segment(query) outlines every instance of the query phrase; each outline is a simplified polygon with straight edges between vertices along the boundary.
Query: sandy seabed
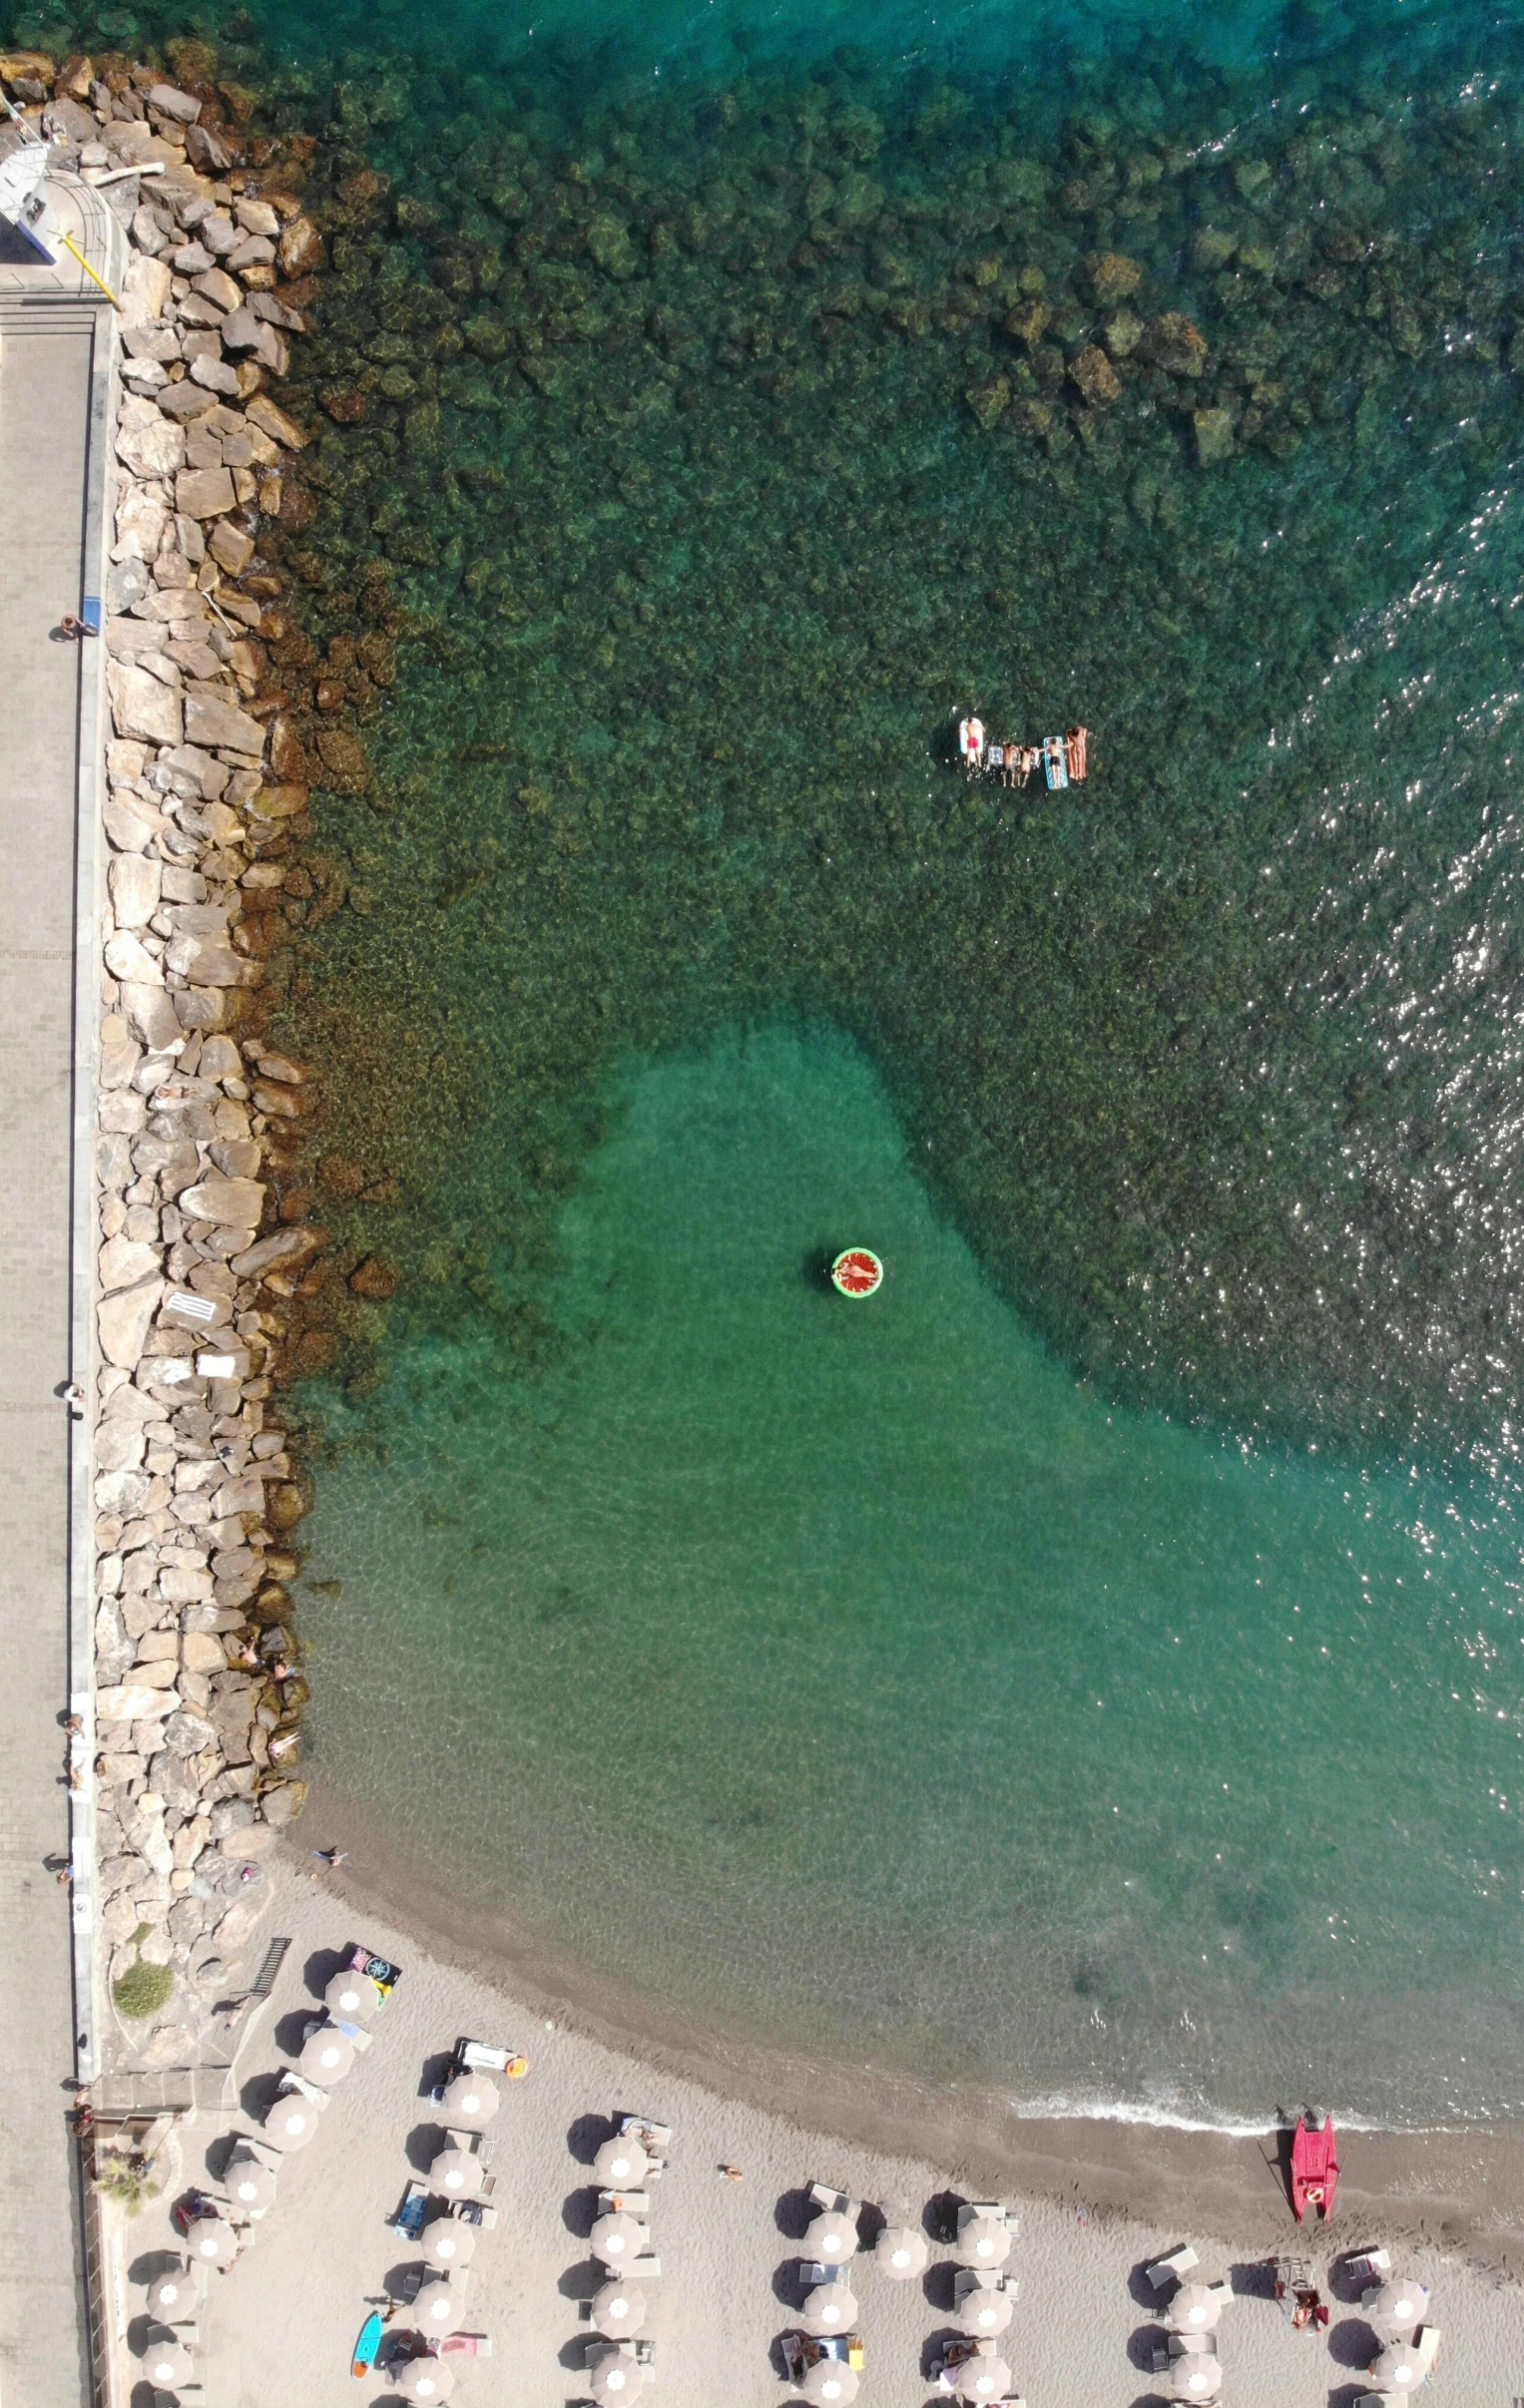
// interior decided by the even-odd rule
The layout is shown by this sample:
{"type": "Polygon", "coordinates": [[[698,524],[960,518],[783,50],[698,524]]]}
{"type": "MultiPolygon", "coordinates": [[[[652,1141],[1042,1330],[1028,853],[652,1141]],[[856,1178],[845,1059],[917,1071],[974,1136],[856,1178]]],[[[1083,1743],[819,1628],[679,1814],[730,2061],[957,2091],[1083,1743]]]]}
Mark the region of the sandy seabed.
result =
{"type": "MultiPolygon", "coordinates": [[[[396,2397],[385,2380],[352,2381],[349,2350],[368,2305],[422,2262],[387,2223],[441,2139],[427,2087],[459,2036],[525,2048],[532,2071],[509,2091],[488,2137],[499,2221],[480,2241],[469,2274],[467,2328],[492,2336],[492,2362],[461,2365],[455,2399],[543,2408],[589,2397],[580,2306],[600,2279],[585,2239],[594,2209],[590,2159],[614,2112],[645,2112],[676,2127],[670,2170],[653,2192],[652,2235],[664,2272],[649,2294],[660,2396],[683,2408],[785,2399],[772,2345],[795,2324],[804,2185],[821,2178],[916,2222],[939,2191],[1007,2198],[1022,2224],[1008,2269],[1022,2287],[1005,2354],[1031,2408],[1130,2408],[1153,2397],[1148,2338],[1159,2328],[1141,2266],[1184,2238],[1236,2286],[1221,2329],[1225,2401],[1249,2408],[1350,2408],[1374,2343],[1355,2306],[1337,2303],[1326,2336],[1295,2335],[1263,2291],[1265,2262],[1295,2239],[1274,2169],[1274,2146],[1087,2122],[993,2126],[961,2104],[852,2094],[847,2077],[811,2066],[723,2059],[669,2033],[631,2047],[538,1981],[500,1984],[460,1961],[462,1946],[401,1928],[344,1869],[334,1876],[295,1859],[272,1868],[273,1903],[258,1936],[292,1938],[275,1992],[238,2059],[244,2108],[256,2113],[343,1949],[360,1940],[404,1966],[404,1977],[308,2147],[285,2162],[274,2203],[228,2275],[214,2278],[203,2327],[205,2391],[234,2408],[312,2408],[396,2397]]],[[[1380,2238],[1431,2290],[1443,2339],[1435,2395],[1470,2408],[1524,2394],[1524,2290],[1507,2269],[1524,2261],[1524,2145],[1514,2131],[1349,2138],[1335,2229],[1305,2242],[1324,2273],[1335,2251],[1380,2238]]],[[[854,2285],[866,2355],[861,2397],[899,2408],[931,2401],[930,2344],[952,2334],[950,2253],[935,2249],[925,2278],[896,2285],[863,2258],[854,2285]]],[[[222,2165],[226,2135],[209,2125],[184,2130],[184,2181],[204,2180],[222,2165]]],[[[133,2226],[128,2270],[151,2273],[168,2229],[158,2209],[133,2226]]],[[[142,2292],[129,2289],[130,2331],[141,2332],[142,2292]]]]}

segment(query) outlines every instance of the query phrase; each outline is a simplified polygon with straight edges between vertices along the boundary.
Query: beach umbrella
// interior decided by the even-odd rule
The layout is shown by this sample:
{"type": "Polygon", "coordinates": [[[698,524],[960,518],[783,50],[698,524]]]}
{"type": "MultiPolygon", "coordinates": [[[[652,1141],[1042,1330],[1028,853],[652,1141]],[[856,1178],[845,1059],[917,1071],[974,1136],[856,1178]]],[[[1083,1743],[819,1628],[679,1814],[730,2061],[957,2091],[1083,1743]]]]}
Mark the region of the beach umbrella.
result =
{"type": "Polygon", "coordinates": [[[449,2399],[454,2387],[454,2376],[451,2369],[430,2355],[410,2358],[401,2368],[396,2379],[396,2387],[403,2398],[414,2403],[441,2403],[449,2399]]]}
{"type": "Polygon", "coordinates": [[[204,2282],[195,2269],[189,2269],[178,2263],[159,2275],[148,2288],[149,2311],[167,2325],[192,2317],[200,2306],[204,2291],[204,2282]]]}
{"type": "Polygon", "coordinates": [[[849,2286],[844,2281],[837,2280],[814,2287],[804,2301],[801,2317],[805,2330],[815,2336],[850,2331],[856,2319],[859,2305],[849,2286]]]}
{"type": "Polygon", "coordinates": [[[1175,2402],[1210,2402],[1216,2400],[1222,2384],[1222,2367],[1216,2356],[1206,2352],[1192,2352],[1175,2360],[1169,2373],[1166,2397],[1175,2402]]]}
{"type": "Polygon", "coordinates": [[[1215,2330],[1219,2322],[1224,2304],[1223,2296],[1205,2283],[1183,2283],[1170,2299],[1166,2317],[1172,2330],[1183,2333],[1215,2330]]]}
{"type": "Polygon", "coordinates": [[[188,2243],[193,2259],[205,2265],[225,2265],[232,2262],[238,2251],[238,2239],[233,2227],[221,2217],[200,2217],[192,2224],[188,2243]]]}
{"type": "Polygon", "coordinates": [[[432,2270],[420,2283],[413,2304],[413,2317],[418,2329],[430,2337],[445,2335],[455,2330],[465,2311],[464,2295],[452,2287],[450,2274],[432,2270]]]}
{"type": "Polygon", "coordinates": [[[647,2303],[643,2290],[612,2279],[605,2283],[595,2295],[592,2304],[592,2317],[597,2331],[611,2338],[621,2339],[640,2331],[645,2319],[647,2303]]]}
{"type": "Polygon", "coordinates": [[[807,2227],[802,2247],[802,2254],[827,2263],[844,2262],[854,2256],[859,2244],[859,2236],[855,2220],[834,2209],[817,2214],[807,2227]]]}
{"type": "Polygon", "coordinates": [[[354,2061],[354,2046],[347,2036],[329,2025],[312,2032],[301,2051],[298,2069],[303,2078],[323,2088],[331,2087],[343,2079],[351,2069],[354,2061]]]}
{"type": "Polygon", "coordinates": [[[447,2271],[469,2265],[476,2246],[476,2235],[470,2225],[450,2214],[435,2214],[424,2226],[421,2235],[421,2246],[425,2257],[431,2265],[447,2271]]]}
{"type": "Polygon", "coordinates": [[[235,2207],[249,2212],[269,2208],[276,2192],[274,2174],[249,2152],[236,2151],[230,2159],[225,2177],[225,2186],[235,2207]]]}
{"type": "Polygon", "coordinates": [[[983,2351],[958,2365],[955,2376],[956,2397],[967,2402],[1002,2402],[1012,2390],[1011,2371],[1007,2363],[991,2351],[983,2351]]]}
{"type": "Polygon", "coordinates": [[[1430,2304],[1430,2293],[1422,2284],[1409,2280],[1388,2280],[1373,2295],[1367,2294],[1363,2302],[1364,2312],[1377,2327],[1396,2333],[1409,2332],[1424,2320],[1430,2304]]]}
{"type": "Polygon", "coordinates": [[[319,2110],[300,2093],[292,2092],[275,2098],[263,2119],[263,2129],[270,2141],[283,2152],[305,2146],[315,2132],[319,2110]]]}
{"type": "Polygon", "coordinates": [[[856,2397],[858,2386],[858,2374],[842,2361],[831,2358],[818,2361],[806,2368],[799,2384],[803,2397],[815,2408],[842,2408],[856,2397]]]}
{"type": "Polygon", "coordinates": [[[593,2254],[605,2263],[615,2267],[629,2262],[641,2254],[647,2237],[646,2226],[627,2212],[617,2211],[599,2217],[592,2226],[590,2244],[593,2254]]]}
{"type": "Polygon", "coordinates": [[[962,2332],[977,2337],[996,2336],[1003,2333],[1011,2323],[1014,2312],[1014,2300],[1006,2291],[982,2287],[965,2293],[957,2308],[957,2316],[962,2332]]]}
{"type": "Polygon", "coordinates": [[[598,2150],[593,2168],[603,2185],[622,2189],[639,2187],[648,2172],[649,2160],[646,2152],[637,2139],[618,2136],[605,2142],[598,2150]]]}
{"type": "Polygon", "coordinates": [[[451,2080],[444,2091],[443,2106],[447,2121],[452,2125],[474,2130],[484,2128],[498,2112],[500,2096],[496,2086],[484,2076],[472,2073],[462,2073],[451,2080]]]}
{"type": "Polygon", "coordinates": [[[484,2169],[480,2159],[470,2152],[448,2147],[436,2155],[429,2167],[428,2180],[431,2188],[452,2197],[472,2198],[480,2192],[484,2175],[484,2169]]]}
{"type": "Polygon", "coordinates": [[[1369,2370],[1381,2391],[1414,2391],[1423,2384],[1426,2374],[1424,2361],[1419,2351],[1408,2342],[1396,2342],[1382,2349],[1369,2370]]]}
{"type": "Polygon", "coordinates": [[[381,1998],[379,1987],[369,1976],[347,1970],[334,1976],[327,1984],[323,1994],[324,2004],[330,2014],[347,2023],[367,2025],[378,2008],[381,1998]]]}
{"type": "Polygon", "coordinates": [[[171,2386],[188,2380],[194,2370],[191,2352],[174,2332],[166,2328],[156,2328],[150,2334],[143,2361],[146,2378],[156,2386],[171,2386]]]}
{"type": "Polygon", "coordinates": [[[955,2254],[964,2265],[983,2270],[999,2267],[1009,2255],[1012,2244],[1012,2233],[1003,2218],[995,2215],[981,2215],[970,2218],[960,2230],[955,2245],[955,2254]]]}
{"type": "Polygon", "coordinates": [[[874,2244],[874,2257],[879,2268],[893,2280],[911,2280],[925,2269],[929,2255],[928,2244],[923,2234],[905,2225],[886,2225],[878,2234],[874,2244]]]}
{"type": "Polygon", "coordinates": [[[590,2384],[594,2399],[603,2408],[605,2403],[622,2403],[635,2399],[644,2387],[644,2373],[632,2352],[618,2349],[605,2352],[591,2367],[590,2384]]]}

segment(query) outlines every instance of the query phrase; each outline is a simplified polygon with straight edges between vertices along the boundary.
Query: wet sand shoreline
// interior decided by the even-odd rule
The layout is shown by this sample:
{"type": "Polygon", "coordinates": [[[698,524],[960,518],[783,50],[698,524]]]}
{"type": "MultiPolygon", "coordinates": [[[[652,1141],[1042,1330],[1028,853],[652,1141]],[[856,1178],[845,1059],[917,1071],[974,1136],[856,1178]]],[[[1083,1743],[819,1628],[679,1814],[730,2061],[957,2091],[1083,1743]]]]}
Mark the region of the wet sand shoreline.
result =
{"type": "MultiPolygon", "coordinates": [[[[763,2050],[706,2031],[688,2019],[601,1989],[582,1968],[519,1943],[473,1908],[457,1913],[409,1867],[383,1854],[340,1797],[315,1776],[295,1851],[330,1843],[349,1851],[343,1868],[325,1879],[349,1903],[403,1927],[437,1962],[472,1973],[602,2047],[629,2053],[654,2070],[874,2153],[923,2159],[978,2188],[1020,2193],[1091,2213],[1208,2231],[1232,2247],[1265,2254],[1293,2245],[1297,2232],[1288,2207],[1276,2135],[1218,2134],[1089,2115],[1033,2118],[981,2092],[913,2083],[870,2068],[849,2068],[822,2055],[763,2050]]],[[[1335,2229],[1327,2237],[1341,2247],[1359,2246],[1366,2222],[1385,2239],[1442,2246],[1503,2277],[1524,2278],[1524,2124],[1501,2122],[1412,2132],[1344,2130],[1335,2229]]]]}

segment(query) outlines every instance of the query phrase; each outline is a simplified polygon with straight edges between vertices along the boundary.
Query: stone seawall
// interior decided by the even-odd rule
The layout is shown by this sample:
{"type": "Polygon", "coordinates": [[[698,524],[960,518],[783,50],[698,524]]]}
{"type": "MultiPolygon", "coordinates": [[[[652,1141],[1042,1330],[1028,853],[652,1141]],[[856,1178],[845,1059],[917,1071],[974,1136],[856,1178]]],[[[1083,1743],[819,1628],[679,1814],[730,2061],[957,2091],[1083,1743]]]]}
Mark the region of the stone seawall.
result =
{"type": "Polygon", "coordinates": [[[99,1221],[96,1395],[91,1404],[95,1526],[95,1753],[99,1918],[113,1988],[142,1963],[169,1976],[134,1975],[137,2046],[107,2052],[116,2063],[191,2064],[226,1968],[257,1914],[260,1860],[300,1810],[299,1717],[304,1698],[283,1585],[296,1568],[285,1537],[305,1508],[284,1433],[269,1418],[282,1303],[324,1245],[322,1232],[282,1218],[266,1178],[269,1129],[288,1150],[311,1093],[303,1068],[264,1042],[259,938],[288,875],[286,831],[308,796],[268,774],[269,722],[277,716],[264,645],[284,590],[260,549],[262,528],[299,508],[291,472],[306,437],[266,389],[284,373],[322,245],[293,192],[301,174],[267,141],[246,147],[216,88],[183,88],[142,67],[68,60],[39,107],[10,60],[0,68],[88,183],[107,181],[133,252],[121,296],[114,514],[103,631],[113,736],[108,747],[95,1180],[99,1221]]]}

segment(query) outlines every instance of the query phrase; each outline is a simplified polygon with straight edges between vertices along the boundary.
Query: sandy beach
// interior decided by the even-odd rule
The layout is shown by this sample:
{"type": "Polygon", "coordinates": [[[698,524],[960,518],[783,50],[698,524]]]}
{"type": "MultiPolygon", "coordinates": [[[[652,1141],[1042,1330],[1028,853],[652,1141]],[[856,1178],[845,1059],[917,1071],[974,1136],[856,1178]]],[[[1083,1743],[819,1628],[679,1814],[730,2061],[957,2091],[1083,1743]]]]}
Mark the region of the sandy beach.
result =
{"type": "MultiPolygon", "coordinates": [[[[530,2005],[424,1948],[365,1904],[342,1872],[313,1877],[292,1859],[269,1871],[273,1896],[250,1955],[277,1934],[292,1940],[275,1990],[238,2058],[244,2130],[268,2097],[342,1951],[360,1940],[404,1966],[404,1977],[308,2147],[285,2161],[274,2201],[227,2276],[213,2276],[204,2324],[207,2393],[244,2408],[396,2397],[384,2380],[357,2389],[347,2360],[368,2303],[399,2294],[422,2259],[387,2223],[440,2140],[428,2088],[459,2037],[524,2048],[532,2070],[508,2091],[489,2136],[498,2224],[477,2242],[464,2328],[491,2335],[492,2365],[462,2365],[456,2399],[513,2397],[532,2408],[588,2397],[580,2305],[598,2285],[586,2238],[594,2210],[591,2160],[616,2111],[646,2113],[675,2126],[671,2167],[652,2193],[652,2240],[664,2270],[648,2291],[660,2395],[682,2407],[785,2397],[774,2344],[795,2323],[806,2184],[820,2178],[917,2225],[938,2193],[1004,2197],[1021,2217],[1008,2270],[1022,2286],[1005,2354],[1030,2408],[1126,2408],[1155,2396],[1149,2347],[1161,2328],[1141,2266],[1184,2239],[1236,2290],[1220,2331],[1226,2399],[1267,2408],[1357,2399],[1374,2342],[1356,2307],[1337,2298],[1326,2335],[1295,2335],[1267,2295],[1266,2260],[1295,2232],[1260,2147],[1076,2124],[981,2134],[955,2114],[900,2132],[889,2102],[879,2139],[830,2137],[820,2091],[742,2100],[677,2070],[660,2048],[637,2058],[541,2000],[530,2005]]],[[[1518,2146],[1508,2135],[1417,2142],[1350,2137],[1335,2229],[1307,2245],[1324,2277],[1337,2247],[1382,2239],[1433,2292],[1445,2397],[1478,2404],[1524,2384],[1524,2289],[1493,2269],[1518,2242],[1518,2146]],[[1486,2220],[1464,2249],[1445,2240],[1459,2212],[1486,2220]]],[[[862,2394],[896,2408],[930,2399],[933,2345],[952,2336],[950,2252],[935,2247],[924,2278],[896,2284],[861,2259],[855,2287],[866,2354],[862,2394]]],[[[143,2337],[143,2289],[170,2237],[165,2198],[128,2229],[126,2311],[129,2341],[143,2337]]],[[[227,2129],[200,2119],[181,2127],[178,2191],[221,2171],[227,2129]]]]}

